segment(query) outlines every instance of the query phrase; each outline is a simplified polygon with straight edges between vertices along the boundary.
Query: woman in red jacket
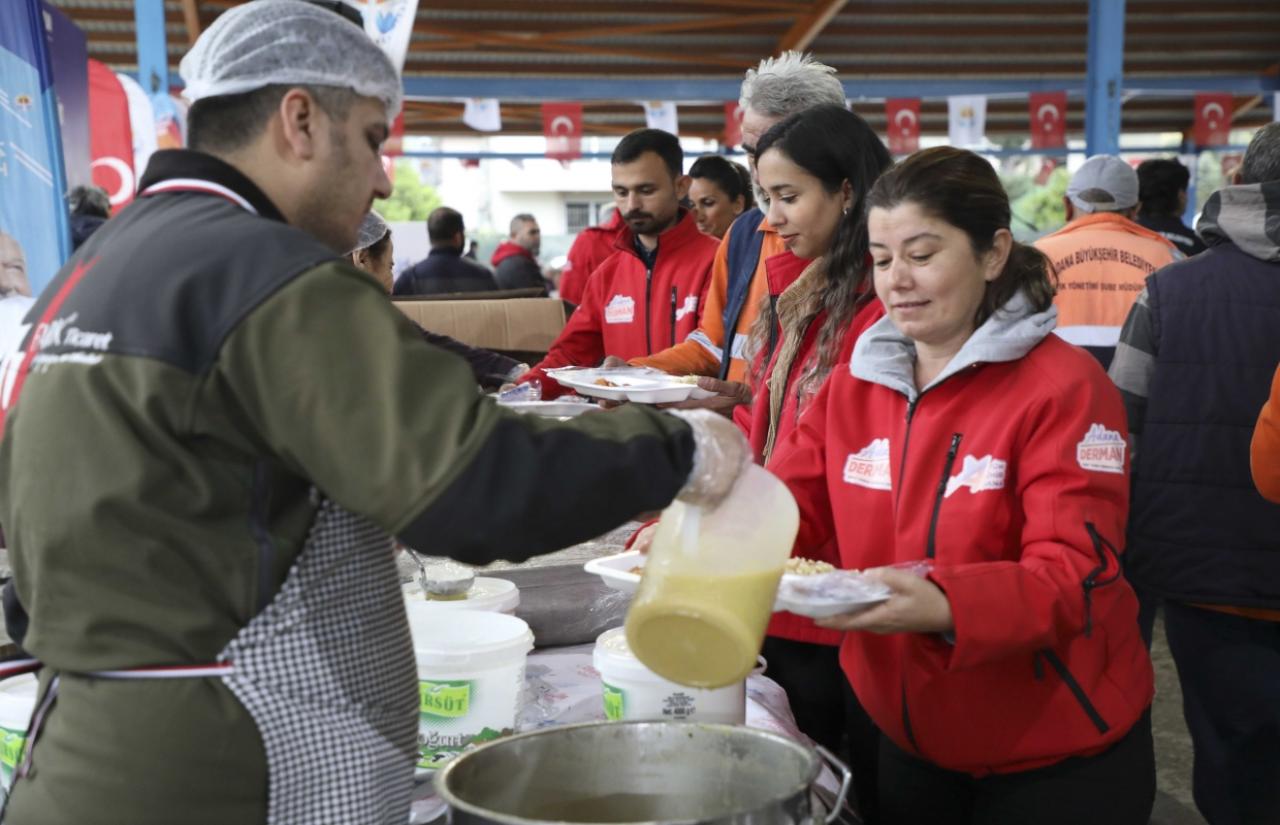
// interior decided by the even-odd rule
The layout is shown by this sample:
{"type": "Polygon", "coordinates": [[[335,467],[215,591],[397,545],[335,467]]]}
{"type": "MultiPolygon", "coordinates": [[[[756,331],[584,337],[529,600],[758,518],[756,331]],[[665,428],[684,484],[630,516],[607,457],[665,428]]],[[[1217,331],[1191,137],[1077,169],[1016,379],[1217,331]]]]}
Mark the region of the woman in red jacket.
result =
{"type": "MultiPolygon", "coordinates": [[[[753,446],[757,462],[767,467],[773,447],[791,431],[838,360],[846,359],[856,334],[883,315],[883,308],[869,288],[869,259],[863,198],[892,160],[877,134],[857,114],[835,105],[809,109],[779,122],[762,137],[757,148],[758,181],[767,198],[767,219],[785,241],[788,250],[765,259],[768,288],[747,345],[754,400],[735,409],[735,418],[753,446]]],[[[786,690],[799,727],[812,739],[838,752],[846,735],[857,788],[857,807],[865,823],[878,822],[875,797],[879,736],[841,675],[838,653],[842,633],[816,626],[812,620],[781,612],[772,618],[763,650],[771,676],[786,690]]],[[[804,552],[807,557],[840,565],[834,544],[804,552]]]]}
{"type": "Polygon", "coordinates": [[[1012,241],[1008,198],[989,163],[970,152],[944,147],[921,151],[881,177],[866,198],[875,289],[888,314],[859,337],[848,365],[839,365],[789,439],[778,447],[770,468],[789,484],[802,510],[801,550],[836,540],[843,568],[868,568],[893,591],[886,603],[823,623],[845,632],[840,662],[859,699],[883,734],[879,780],[881,814],[886,823],[1043,824],[1087,822],[1146,825],[1154,798],[1154,763],[1149,714],[1153,672],[1136,623],[1137,601],[1119,571],[1128,501],[1125,417],[1119,395],[1091,356],[1050,334],[1056,319],[1050,270],[1042,254],[1012,241]],[[930,559],[933,570],[922,579],[888,565],[930,559]]]}

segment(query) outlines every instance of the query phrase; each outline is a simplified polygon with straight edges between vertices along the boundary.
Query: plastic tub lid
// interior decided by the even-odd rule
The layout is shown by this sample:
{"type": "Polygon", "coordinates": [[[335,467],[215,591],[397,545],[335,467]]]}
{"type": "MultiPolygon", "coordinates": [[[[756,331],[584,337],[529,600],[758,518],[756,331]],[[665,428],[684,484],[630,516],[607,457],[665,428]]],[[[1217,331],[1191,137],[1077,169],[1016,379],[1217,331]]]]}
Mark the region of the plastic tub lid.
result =
{"type": "Polygon", "coordinates": [[[24,674],[0,682],[0,727],[13,731],[25,731],[28,726],[38,698],[38,678],[33,674],[24,674]]]}
{"type": "Polygon", "coordinates": [[[420,667],[431,667],[479,669],[503,665],[526,655],[533,648],[533,635],[525,621],[505,614],[476,610],[442,611],[425,602],[407,604],[407,610],[416,661],[420,667]]]}
{"type": "Polygon", "coordinates": [[[593,663],[596,669],[603,674],[607,671],[620,677],[639,680],[666,683],[667,681],[649,669],[637,658],[628,645],[625,633],[625,627],[618,627],[604,632],[597,638],[593,656],[593,663]]]}
{"type": "Polygon", "coordinates": [[[511,613],[520,605],[519,590],[515,583],[505,579],[488,577],[476,577],[473,585],[465,599],[445,600],[426,600],[419,582],[415,581],[403,586],[405,597],[411,604],[428,606],[433,609],[456,610],[489,611],[504,613],[511,613]]]}

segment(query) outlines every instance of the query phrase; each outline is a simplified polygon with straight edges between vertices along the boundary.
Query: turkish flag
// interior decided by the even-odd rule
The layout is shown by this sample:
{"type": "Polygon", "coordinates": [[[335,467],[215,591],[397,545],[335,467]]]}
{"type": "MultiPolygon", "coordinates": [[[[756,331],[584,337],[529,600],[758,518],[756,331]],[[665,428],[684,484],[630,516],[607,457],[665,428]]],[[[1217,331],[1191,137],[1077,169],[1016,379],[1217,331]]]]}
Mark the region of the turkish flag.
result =
{"type": "Polygon", "coordinates": [[[541,107],[544,132],[547,143],[546,156],[552,159],[567,161],[581,156],[582,118],[582,103],[544,103],[541,107]]]}
{"type": "Polygon", "coordinates": [[[89,95],[88,105],[90,128],[92,182],[106,191],[113,210],[117,210],[130,202],[135,194],[136,183],[134,165],[133,141],[128,102],[124,89],[114,72],[99,61],[90,59],[88,63],[89,95]]]}
{"type": "Polygon", "coordinates": [[[727,148],[735,147],[741,144],[742,140],[741,126],[744,112],[740,104],[736,101],[724,102],[724,128],[722,138],[723,145],[727,148]]]}
{"type": "Polygon", "coordinates": [[[1204,93],[1195,95],[1195,116],[1193,128],[1193,139],[1196,145],[1202,147],[1224,145],[1229,142],[1229,133],[1233,108],[1233,96],[1228,93],[1204,93]]]}
{"type": "Polygon", "coordinates": [[[1034,93],[1029,94],[1029,107],[1031,146],[1037,149],[1064,148],[1066,144],[1067,95],[1065,91],[1054,92],[1034,93]]]}
{"type": "Polygon", "coordinates": [[[919,150],[920,123],[919,118],[921,101],[917,98],[896,98],[886,100],[885,106],[889,151],[896,156],[912,153],[919,150]]]}

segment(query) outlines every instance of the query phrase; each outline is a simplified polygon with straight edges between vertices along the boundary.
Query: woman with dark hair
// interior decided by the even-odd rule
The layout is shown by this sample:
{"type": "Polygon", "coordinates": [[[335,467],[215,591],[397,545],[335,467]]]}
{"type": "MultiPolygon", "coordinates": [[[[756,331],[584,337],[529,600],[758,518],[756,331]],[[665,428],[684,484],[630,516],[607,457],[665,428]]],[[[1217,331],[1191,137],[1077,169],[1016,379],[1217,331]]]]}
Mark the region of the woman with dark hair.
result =
{"type": "MultiPolygon", "coordinates": [[[[768,287],[747,345],[753,404],[736,408],[735,420],[748,436],[759,463],[769,468],[773,447],[795,427],[817,391],[859,332],[884,314],[869,285],[867,233],[863,200],[876,179],[893,161],[878,136],[859,116],[837,105],[813,108],[779,122],[762,137],[757,146],[758,181],[767,201],[767,219],[783,239],[788,250],[765,259],[768,287]]],[[[812,739],[837,751],[846,734],[857,787],[858,806],[865,822],[877,821],[875,793],[878,735],[854,697],[840,670],[838,648],[843,634],[789,613],[779,613],[772,619],[763,650],[771,676],[786,689],[799,725],[812,739]]],[[[802,556],[840,566],[834,545],[806,548],[802,556]]]]}
{"type": "Polygon", "coordinates": [[[692,203],[698,229],[705,234],[721,239],[737,216],[755,205],[749,173],[743,166],[716,155],[707,155],[697,159],[688,172],[692,180],[688,196],[692,203]]]}
{"type": "Polygon", "coordinates": [[[837,368],[790,438],[778,447],[770,468],[788,483],[801,509],[800,551],[836,540],[843,567],[863,569],[891,590],[887,602],[819,623],[844,632],[841,663],[859,699],[882,732],[878,799],[885,822],[981,825],[1106,823],[1145,825],[1153,807],[1155,780],[1149,709],[1153,691],[1152,667],[1136,623],[1137,600],[1119,570],[1128,502],[1125,414],[1118,393],[1092,357],[1051,334],[1056,317],[1051,269],[1042,254],[1012,240],[1009,201],[990,163],[971,152],[943,147],[918,152],[880,178],[865,199],[875,288],[887,314],[858,337],[850,362],[837,368]],[[922,560],[930,566],[922,577],[890,565],[922,560]]]}

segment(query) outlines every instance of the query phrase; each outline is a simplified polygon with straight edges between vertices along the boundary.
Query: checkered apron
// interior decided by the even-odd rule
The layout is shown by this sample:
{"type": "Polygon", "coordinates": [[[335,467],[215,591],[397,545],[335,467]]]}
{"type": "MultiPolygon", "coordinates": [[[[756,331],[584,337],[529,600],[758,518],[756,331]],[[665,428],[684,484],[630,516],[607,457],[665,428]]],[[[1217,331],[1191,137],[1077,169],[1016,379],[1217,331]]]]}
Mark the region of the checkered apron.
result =
{"type": "Polygon", "coordinates": [[[323,823],[402,824],[408,822],[414,765],[417,754],[418,702],[416,668],[391,538],[376,526],[324,499],[303,550],[276,596],[223,650],[218,661],[232,663],[232,671],[220,677],[253,717],[264,742],[268,769],[268,825],[319,825],[323,823]]]}

